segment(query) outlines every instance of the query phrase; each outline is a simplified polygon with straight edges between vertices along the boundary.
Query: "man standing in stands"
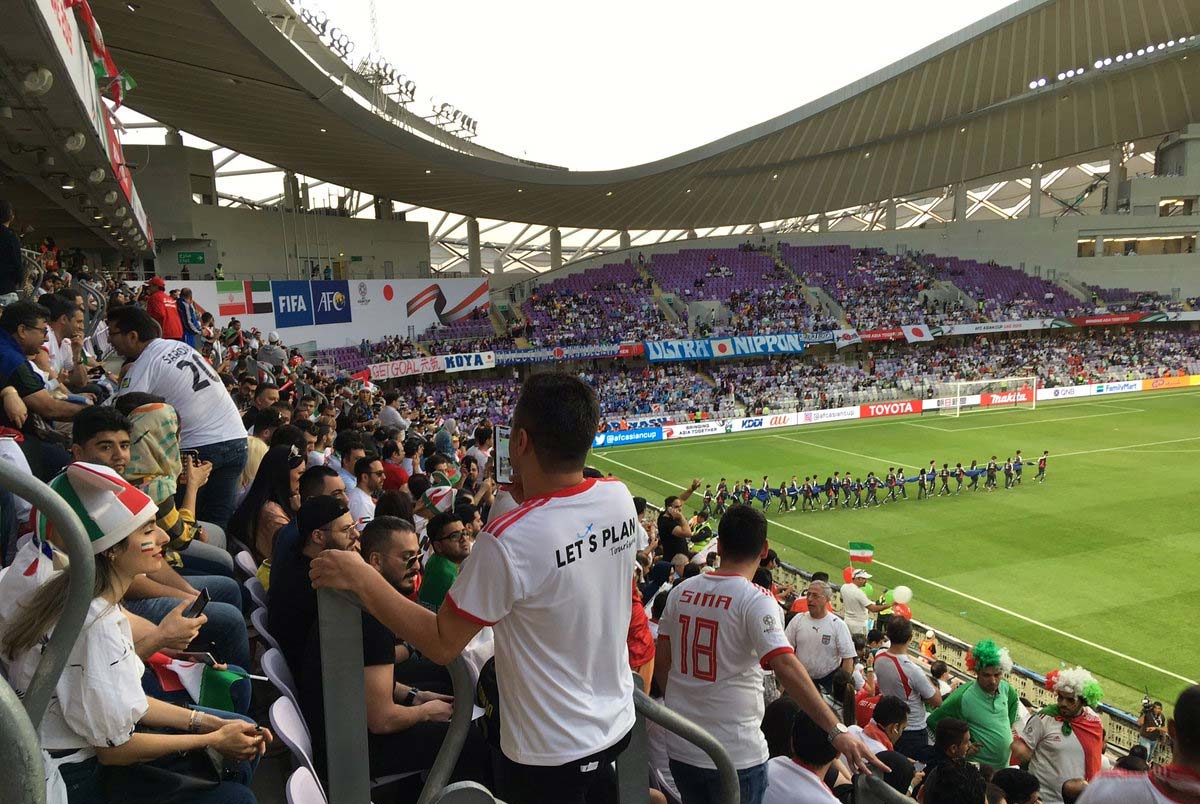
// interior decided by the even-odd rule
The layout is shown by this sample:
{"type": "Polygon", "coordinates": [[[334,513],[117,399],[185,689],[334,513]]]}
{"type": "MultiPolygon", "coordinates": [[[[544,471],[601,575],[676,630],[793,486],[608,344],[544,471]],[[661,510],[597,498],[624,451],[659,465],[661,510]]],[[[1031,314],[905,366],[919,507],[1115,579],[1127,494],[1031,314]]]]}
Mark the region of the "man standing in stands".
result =
{"type": "Polygon", "coordinates": [[[357,526],[360,531],[374,518],[377,497],[383,491],[383,482],[386,476],[382,461],[376,457],[363,457],[356,461],[354,468],[357,481],[355,486],[348,490],[348,506],[357,526]]]}
{"type": "Polygon", "coordinates": [[[351,590],[384,625],[437,663],[449,663],[486,624],[494,628],[501,717],[501,747],[497,783],[498,797],[512,804],[540,804],[548,799],[573,804],[616,804],[619,795],[612,762],[628,744],[634,720],[633,685],[626,643],[631,614],[630,587],[638,529],[636,509],[626,486],[613,479],[584,479],[583,471],[600,419],[595,392],[578,378],[557,372],[535,374],[525,382],[514,413],[509,450],[521,506],[488,522],[436,615],[397,592],[355,554],[330,550],[313,561],[312,576],[315,586],[351,590]]]}
{"type": "Polygon", "coordinates": [[[972,740],[979,748],[973,760],[996,769],[1006,767],[1009,763],[1013,735],[1012,730],[1018,717],[1019,699],[1017,692],[1003,677],[1012,670],[1012,661],[1007,649],[998,647],[992,640],[982,640],[972,647],[966,658],[967,668],[976,674],[976,680],[962,685],[945,699],[942,705],[928,716],[928,727],[935,729],[940,721],[946,718],[958,718],[969,723],[972,740]]]}
{"type": "MultiPolygon", "coordinates": [[[[759,726],[763,716],[762,669],[772,669],[781,685],[824,732],[833,749],[845,754],[858,769],[875,760],[863,743],[848,733],[823,699],[789,643],[782,627],[783,612],[771,594],[751,582],[767,549],[767,521],[761,512],[748,506],[734,506],[719,522],[717,547],[722,570],[686,579],[671,590],[660,624],[654,678],[665,691],[665,703],[671,709],[705,728],[727,749],[738,772],[742,804],[760,804],[767,785],[767,745],[759,726]]],[[[718,778],[714,763],[701,749],[673,734],[668,734],[667,748],[673,777],[684,804],[705,804],[715,800],[718,778]]]]}
{"type": "Polygon", "coordinates": [[[657,528],[664,558],[670,559],[679,554],[688,554],[691,540],[693,535],[683,512],[683,504],[700,485],[700,479],[694,479],[689,488],[685,489],[679,494],[665,498],[663,510],[657,521],[657,528]]]}
{"type": "Polygon", "coordinates": [[[883,610],[884,606],[872,603],[861,587],[873,576],[864,569],[855,569],[852,575],[852,581],[841,586],[840,590],[843,604],[846,626],[852,636],[857,634],[864,635],[868,633],[867,623],[869,615],[883,610]]]}
{"type": "Polygon", "coordinates": [[[1090,673],[1079,667],[1051,671],[1046,677],[1046,688],[1056,695],[1056,704],[1046,707],[1028,719],[1012,743],[1012,760],[1014,764],[1029,763],[1029,770],[1039,779],[1042,800],[1048,804],[1060,804],[1062,784],[1070,779],[1081,778],[1090,781],[1101,770],[1105,742],[1103,722],[1094,708],[1103,697],[1103,691],[1090,673]]]}
{"type": "Polygon", "coordinates": [[[857,654],[847,625],[829,610],[832,594],[830,585],[823,581],[811,581],[806,591],[807,611],[794,616],[785,629],[785,636],[793,648],[797,657],[815,683],[827,691],[831,690],[834,671],[840,668],[849,673],[853,671],[853,661],[857,654]]]}
{"type": "Polygon", "coordinates": [[[20,239],[11,227],[15,218],[15,214],[12,204],[6,200],[0,200],[0,308],[18,301],[18,292],[23,284],[23,271],[20,239]]]}
{"type": "Polygon", "coordinates": [[[220,379],[200,353],[183,343],[161,338],[158,325],[146,311],[130,306],[109,309],[107,317],[109,339],[116,352],[125,358],[118,394],[141,391],[163,397],[180,415],[180,450],[195,450],[200,460],[212,463],[213,468],[208,481],[199,492],[197,513],[222,528],[226,526],[234,508],[239,480],[247,459],[248,446],[246,432],[232,399],[220,379]]]}
{"type": "Polygon", "coordinates": [[[897,616],[890,619],[887,626],[887,635],[890,641],[890,647],[876,655],[875,671],[879,692],[884,695],[894,695],[906,700],[909,706],[908,726],[895,745],[896,750],[917,761],[923,761],[929,741],[927,727],[926,703],[935,708],[941,705],[942,700],[937,688],[922,668],[908,656],[908,646],[913,634],[912,622],[902,617],[897,616]]]}
{"type": "Polygon", "coordinates": [[[155,276],[146,281],[146,289],[149,293],[145,301],[147,311],[150,315],[159,325],[161,329],[161,337],[165,339],[183,341],[183,327],[179,315],[177,301],[169,295],[165,288],[165,282],[161,277],[155,276]]]}

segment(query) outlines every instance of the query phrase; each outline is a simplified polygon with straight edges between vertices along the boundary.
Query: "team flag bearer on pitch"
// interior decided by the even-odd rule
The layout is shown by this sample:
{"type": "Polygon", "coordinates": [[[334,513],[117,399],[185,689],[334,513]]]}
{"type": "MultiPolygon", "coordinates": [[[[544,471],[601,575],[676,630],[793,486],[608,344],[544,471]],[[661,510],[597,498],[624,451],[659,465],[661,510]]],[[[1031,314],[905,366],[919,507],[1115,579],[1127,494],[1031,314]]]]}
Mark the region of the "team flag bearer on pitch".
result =
{"type": "Polygon", "coordinates": [[[850,559],[852,563],[873,563],[874,545],[863,542],[849,542],[849,549],[850,559]]]}

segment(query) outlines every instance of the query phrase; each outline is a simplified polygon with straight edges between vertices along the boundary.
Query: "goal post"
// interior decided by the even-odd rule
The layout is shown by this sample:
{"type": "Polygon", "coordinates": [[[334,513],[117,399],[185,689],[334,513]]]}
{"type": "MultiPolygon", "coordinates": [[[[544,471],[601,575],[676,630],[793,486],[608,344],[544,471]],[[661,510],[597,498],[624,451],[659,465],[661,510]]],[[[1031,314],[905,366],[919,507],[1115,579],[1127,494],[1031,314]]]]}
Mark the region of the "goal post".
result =
{"type": "Polygon", "coordinates": [[[1011,408],[1032,410],[1036,408],[1036,390],[1038,386],[1038,377],[1031,375],[980,380],[939,383],[935,396],[938,412],[942,416],[959,417],[965,412],[980,410],[997,410],[1011,408]]]}

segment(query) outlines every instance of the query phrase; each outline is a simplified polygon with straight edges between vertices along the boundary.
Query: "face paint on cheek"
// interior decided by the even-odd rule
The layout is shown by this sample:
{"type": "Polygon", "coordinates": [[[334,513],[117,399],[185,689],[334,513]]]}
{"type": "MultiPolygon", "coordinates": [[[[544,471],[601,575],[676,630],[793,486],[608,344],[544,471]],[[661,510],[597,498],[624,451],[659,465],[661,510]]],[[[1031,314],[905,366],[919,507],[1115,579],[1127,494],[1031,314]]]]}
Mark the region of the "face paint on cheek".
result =
{"type": "Polygon", "coordinates": [[[156,542],[153,538],[148,537],[139,543],[140,550],[144,553],[153,553],[159,551],[156,542]]]}

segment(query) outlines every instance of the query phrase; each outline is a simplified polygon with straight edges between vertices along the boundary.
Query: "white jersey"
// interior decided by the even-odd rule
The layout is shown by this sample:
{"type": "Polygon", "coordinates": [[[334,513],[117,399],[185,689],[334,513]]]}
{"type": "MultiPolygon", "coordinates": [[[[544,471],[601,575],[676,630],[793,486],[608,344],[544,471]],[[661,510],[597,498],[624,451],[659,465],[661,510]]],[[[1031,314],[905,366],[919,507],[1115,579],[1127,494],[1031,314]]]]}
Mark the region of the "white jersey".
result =
{"type": "Polygon", "coordinates": [[[126,366],[117,395],[140,391],[160,396],[178,412],[180,423],[180,448],[187,449],[246,438],[246,432],[235,404],[215,371],[196,350],[182,342],[159,338],[150,342],[140,356],[126,366]]]}
{"type": "MultiPolygon", "coordinates": [[[[1063,734],[1063,722],[1050,715],[1037,713],[1031,715],[1017,735],[1033,752],[1028,769],[1039,781],[1042,800],[1048,804],[1062,803],[1061,784],[1071,778],[1085,778],[1085,752],[1079,738],[1074,732],[1068,735],[1063,734]]],[[[1091,717],[1099,717],[1085,707],[1085,712],[1091,712],[1091,717]]]]}
{"type": "Polygon", "coordinates": [[[573,487],[530,499],[506,515],[490,518],[444,601],[456,615],[475,623],[494,626],[501,716],[501,750],[516,763],[543,766],[561,765],[613,746],[628,733],[634,724],[633,685],[626,641],[631,614],[631,556],[637,539],[637,517],[631,494],[621,482],[610,479],[587,479],[573,487]]]}
{"type": "Polygon", "coordinates": [[[352,486],[347,492],[349,510],[355,521],[357,529],[361,532],[374,517],[376,504],[369,494],[357,486],[352,486]]]}
{"type": "Polygon", "coordinates": [[[927,715],[923,701],[937,694],[937,689],[921,667],[914,662],[908,655],[899,656],[886,651],[881,651],[876,654],[874,665],[878,692],[883,695],[892,695],[907,700],[909,711],[906,730],[920,730],[926,727],[927,715]]]}
{"type": "Polygon", "coordinates": [[[848,627],[839,617],[827,612],[823,618],[814,618],[807,612],[802,612],[794,617],[786,627],[785,634],[800,661],[814,680],[823,679],[840,667],[843,659],[853,659],[857,655],[848,627]]]}
{"type": "Polygon", "coordinates": [[[867,607],[871,602],[864,592],[854,582],[841,585],[840,590],[843,606],[843,611],[846,623],[852,633],[866,633],[866,625],[869,613],[867,607]]]}
{"type": "Polygon", "coordinates": [[[1170,765],[1156,768],[1149,772],[1139,772],[1115,770],[1102,773],[1092,780],[1079,800],[1080,804],[1175,804],[1200,799],[1200,775],[1181,766],[1170,765]]]}
{"type": "MultiPolygon", "coordinates": [[[[784,634],[779,606],[770,593],[741,576],[714,572],[689,578],[672,588],[660,625],[660,636],[669,639],[671,667],[665,695],[666,706],[707,729],[729,752],[737,770],[756,766],[768,760],[768,748],[760,728],[764,711],[763,668],[776,655],[793,652],[784,634]]],[[[713,761],[697,747],[673,734],[667,736],[670,758],[696,767],[715,768],[713,761]]]]}
{"type": "Polygon", "coordinates": [[[833,804],[839,801],[819,777],[812,771],[788,757],[781,756],[772,758],[767,765],[767,788],[762,799],[762,804],[833,804]]]}

